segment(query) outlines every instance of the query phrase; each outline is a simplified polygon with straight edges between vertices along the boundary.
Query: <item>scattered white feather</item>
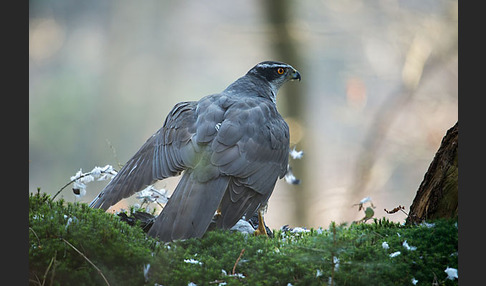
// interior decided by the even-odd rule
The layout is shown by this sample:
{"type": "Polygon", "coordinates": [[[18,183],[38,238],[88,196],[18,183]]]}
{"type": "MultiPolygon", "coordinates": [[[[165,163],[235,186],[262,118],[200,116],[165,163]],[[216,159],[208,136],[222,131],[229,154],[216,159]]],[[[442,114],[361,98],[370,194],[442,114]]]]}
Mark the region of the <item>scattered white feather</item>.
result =
{"type": "Polygon", "coordinates": [[[111,180],[117,173],[111,165],[105,165],[104,167],[100,167],[96,166],[89,172],[83,173],[81,168],[74,176],[69,177],[72,182],[73,180],[73,189],[74,195],[78,198],[83,197],[86,193],[86,184],[98,179],[98,181],[109,179],[111,180]]]}
{"type": "Polygon", "coordinates": [[[406,240],[402,243],[402,245],[403,247],[410,251],[414,251],[418,248],[414,246],[409,246],[409,245],[406,240]]]}
{"type": "Polygon", "coordinates": [[[66,215],[63,217],[67,218],[67,222],[65,226],[65,230],[67,230],[68,227],[73,223],[77,222],[77,218],[75,217],[67,217],[66,215]]]}
{"type": "Polygon", "coordinates": [[[296,150],[295,147],[293,149],[289,151],[290,156],[294,159],[300,159],[302,158],[304,154],[303,150],[299,151],[296,150]]]}
{"type": "Polygon", "coordinates": [[[295,177],[292,172],[292,167],[291,169],[290,165],[287,165],[287,171],[285,177],[284,177],[287,183],[297,185],[295,184],[300,184],[300,180],[295,177]]]}
{"type": "Polygon", "coordinates": [[[77,180],[78,179],[83,175],[82,170],[81,168],[75,175],[70,177],[71,181],[77,180]]]}
{"type": "Polygon", "coordinates": [[[401,252],[400,251],[396,251],[396,252],[390,254],[390,255],[388,256],[392,258],[397,256],[401,254],[401,252]]]}
{"type": "Polygon", "coordinates": [[[363,204],[369,202],[371,202],[371,197],[368,196],[368,197],[363,198],[359,203],[359,204],[363,204]]]}
{"type": "Polygon", "coordinates": [[[168,191],[165,189],[156,189],[153,185],[149,185],[144,189],[138,192],[136,198],[142,201],[143,202],[156,202],[162,204],[163,204],[167,203],[169,198],[168,191]]]}
{"type": "MultiPolygon", "coordinates": [[[[365,221],[373,216],[374,212],[374,211],[371,209],[376,207],[373,204],[371,197],[368,196],[359,201],[361,202],[351,205],[354,206],[358,206],[358,211],[362,211],[360,210],[364,209],[364,205],[365,203],[369,203],[371,207],[369,207],[369,208],[371,211],[371,216],[363,218],[365,221]]],[[[366,213],[367,208],[365,211],[365,214],[368,216],[366,213]]]]}
{"type": "Polygon", "coordinates": [[[449,268],[447,265],[447,268],[443,271],[448,275],[447,279],[451,280],[458,279],[458,270],[454,268],[449,268]]]}
{"type": "Polygon", "coordinates": [[[296,227],[290,231],[293,233],[301,233],[310,232],[310,230],[300,227],[296,227]]]}
{"type": "Polygon", "coordinates": [[[84,177],[79,178],[79,181],[85,184],[91,182],[95,180],[94,176],[90,174],[91,175],[82,176],[84,177]]]}
{"type": "Polygon", "coordinates": [[[382,244],[382,248],[385,249],[389,249],[389,244],[387,242],[383,242],[382,244]]]}
{"type": "Polygon", "coordinates": [[[148,264],[144,265],[144,267],[143,272],[146,283],[147,282],[149,278],[148,277],[148,273],[150,268],[150,264],[148,264]]]}
{"type": "Polygon", "coordinates": [[[249,222],[243,219],[241,219],[229,230],[236,231],[248,234],[253,234],[255,230],[254,229],[249,222]]]}
{"type": "Polygon", "coordinates": [[[339,258],[338,258],[335,256],[333,256],[334,270],[337,271],[338,271],[339,265],[339,258]]]}
{"type": "Polygon", "coordinates": [[[86,193],[86,184],[83,183],[79,181],[75,181],[73,185],[73,192],[76,197],[76,198],[80,198],[84,196],[86,193]]]}
{"type": "Polygon", "coordinates": [[[199,261],[192,259],[184,259],[184,261],[185,263],[196,264],[202,265],[203,263],[199,261]]]}
{"type": "Polygon", "coordinates": [[[229,277],[244,278],[246,277],[242,274],[240,273],[236,273],[234,274],[226,275],[229,277]]]}
{"type": "Polygon", "coordinates": [[[222,274],[225,276],[232,277],[241,278],[245,278],[245,276],[243,274],[239,273],[231,274],[227,274],[227,273],[223,268],[222,270],[222,274]]]}
{"type": "Polygon", "coordinates": [[[428,228],[432,228],[435,227],[435,223],[428,223],[424,221],[419,225],[422,225],[428,228]]]}
{"type": "Polygon", "coordinates": [[[285,181],[289,184],[297,184],[301,181],[295,177],[291,172],[287,172],[287,174],[285,176],[285,181]]]}
{"type": "Polygon", "coordinates": [[[96,177],[96,175],[94,175],[99,173],[98,178],[99,176],[98,181],[101,181],[109,179],[109,180],[113,179],[116,176],[117,172],[112,168],[114,167],[110,165],[106,165],[103,167],[95,167],[91,172],[92,175],[96,177]]]}

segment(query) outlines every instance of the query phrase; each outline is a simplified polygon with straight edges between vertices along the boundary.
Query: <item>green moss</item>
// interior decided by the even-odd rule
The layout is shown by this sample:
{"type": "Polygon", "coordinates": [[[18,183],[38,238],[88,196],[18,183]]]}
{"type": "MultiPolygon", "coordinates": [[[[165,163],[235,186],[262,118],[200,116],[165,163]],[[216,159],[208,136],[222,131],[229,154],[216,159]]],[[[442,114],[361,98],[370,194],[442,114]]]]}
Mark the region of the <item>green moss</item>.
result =
{"type": "Polygon", "coordinates": [[[65,243],[63,239],[70,242],[99,268],[111,285],[186,285],[190,282],[200,285],[217,285],[223,282],[229,285],[327,285],[330,280],[336,285],[411,285],[412,278],[419,280],[418,285],[431,285],[434,281],[441,285],[457,285],[457,280],[446,280],[445,267],[457,268],[457,220],[437,220],[434,227],[418,226],[404,226],[384,219],[365,224],[339,225],[332,223],[328,229],[297,233],[274,231],[275,238],[257,237],[226,231],[210,231],[202,239],[191,239],[164,244],[158,244],[138,227],[130,227],[114,215],[91,209],[84,204],[67,203],[61,200],[53,202],[47,195],[36,194],[30,196],[29,227],[29,270],[32,283],[53,280],[53,285],[105,285],[104,280],[98,272],[86,259],[65,243]],[[144,277],[143,266],[150,264],[147,282],[144,277]],[[416,250],[408,250],[403,246],[404,240],[416,250]],[[395,251],[402,252],[397,257],[389,257],[395,251]],[[382,247],[383,241],[389,245],[388,250],[382,247]],[[71,223],[66,227],[69,218],[73,218],[71,223]],[[231,275],[234,269],[236,275],[231,275]]]}
{"type": "Polygon", "coordinates": [[[97,266],[112,285],[139,285],[144,283],[143,269],[144,265],[151,262],[151,246],[155,242],[146,236],[139,228],[133,228],[120,221],[117,217],[99,210],[90,209],[86,204],[65,203],[63,200],[53,201],[45,194],[31,194],[29,200],[29,277],[32,283],[36,281],[54,281],[54,285],[103,285],[104,281],[102,277],[94,267],[81,255],[64,241],[67,241],[86,256],[91,262],[97,266]]]}

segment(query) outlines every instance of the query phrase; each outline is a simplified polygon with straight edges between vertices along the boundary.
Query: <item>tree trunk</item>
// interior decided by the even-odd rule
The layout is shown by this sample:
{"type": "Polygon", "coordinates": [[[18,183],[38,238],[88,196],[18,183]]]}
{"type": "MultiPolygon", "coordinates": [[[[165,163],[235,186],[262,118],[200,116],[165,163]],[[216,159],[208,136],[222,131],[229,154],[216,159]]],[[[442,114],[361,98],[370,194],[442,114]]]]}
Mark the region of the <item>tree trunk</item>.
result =
{"type": "Polygon", "coordinates": [[[427,171],[410,208],[410,212],[405,223],[409,224],[414,223],[419,223],[425,220],[444,218],[453,218],[458,216],[458,122],[454,126],[448,130],[441,143],[441,145],[427,171]]]}
{"type": "MultiPolygon", "coordinates": [[[[291,65],[300,71],[304,70],[302,57],[299,52],[297,40],[293,37],[290,29],[292,22],[292,2],[287,0],[269,0],[262,2],[265,16],[271,30],[270,38],[272,44],[271,48],[272,52],[276,57],[271,59],[285,62],[291,65]]],[[[290,84],[280,91],[278,103],[280,112],[287,121],[291,120],[301,126],[303,125],[305,112],[305,84],[290,84]]],[[[295,207],[295,211],[294,216],[296,225],[306,225],[308,221],[309,190],[306,184],[306,166],[304,160],[292,160],[290,164],[293,172],[297,178],[302,180],[299,186],[299,191],[293,192],[294,195],[293,200],[295,207]]],[[[299,141],[293,142],[293,133],[299,131],[294,129],[299,127],[290,125],[291,147],[298,144],[297,149],[302,150],[306,150],[306,144],[303,136],[299,141]]],[[[305,73],[303,76],[305,82],[305,73]]]]}

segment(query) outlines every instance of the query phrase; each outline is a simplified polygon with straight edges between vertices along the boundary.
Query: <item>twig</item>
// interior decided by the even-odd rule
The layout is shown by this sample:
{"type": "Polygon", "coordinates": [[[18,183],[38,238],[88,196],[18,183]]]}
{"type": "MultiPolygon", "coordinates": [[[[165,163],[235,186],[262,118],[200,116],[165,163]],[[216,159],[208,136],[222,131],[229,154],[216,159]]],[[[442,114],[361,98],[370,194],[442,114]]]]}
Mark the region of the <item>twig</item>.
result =
{"type": "Polygon", "coordinates": [[[436,274],[433,272],[432,272],[434,276],[434,279],[432,283],[433,286],[438,286],[439,285],[436,274]]]}
{"type": "Polygon", "coordinates": [[[52,265],[55,260],[56,254],[57,256],[57,252],[56,250],[54,256],[51,260],[43,276],[43,281],[41,285],[42,286],[45,284],[46,278],[49,271],[52,265]]]}
{"type": "Polygon", "coordinates": [[[64,242],[72,248],[78,253],[87,261],[95,268],[102,277],[106,284],[110,286],[110,284],[106,278],[103,274],[101,270],[90,260],[80,251],[70,243],[66,240],[63,238],[61,238],[64,242]]]}
{"type": "Polygon", "coordinates": [[[39,246],[40,248],[41,246],[40,239],[39,238],[34,230],[34,229],[31,228],[33,227],[29,227],[29,230],[31,230],[37,239],[39,246]]]}
{"type": "Polygon", "coordinates": [[[91,175],[91,172],[87,172],[89,173],[83,174],[75,179],[72,180],[63,186],[52,198],[52,200],[54,200],[58,194],[68,186],[74,182],[86,176],[91,175]]]}
{"type": "Polygon", "coordinates": [[[405,215],[409,216],[407,215],[409,214],[404,211],[405,207],[400,205],[399,206],[389,211],[386,209],[383,210],[389,214],[393,214],[399,211],[402,211],[405,215]]]}
{"type": "Polygon", "coordinates": [[[37,283],[38,285],[42,285],[40,282],[40,281],[36,274],[34,272],[34,275],[37,280],[37,281],[30,278],[29,277],[29,282],[32,283],[37,283]]]}
{"type": "MultiPolygon", "coordinates": [[[[68,186],[73,183],[79,180],[84,177],[91,175],[93,175],[93,169],[92,171],[82,174],[73,179],[63,186],[52,198],[52,200],[54,200],[58,194],[62,191],[68,186]]],[[[109,172],[106,169],[101,171],[101,174],[107,174],[113,175],[113,174],[109,172]]],[[[112,171],[113,171],[116,173],[118,172],[110,166],[112,171]]],[[[109,166],[108,164],[107,166],[109,166]]],[[[98,180],[99,182],[99,179],[98,180]]]]}
{"type": "Polygon", "coordinates": [[[245,248],[243,248],[242,251],[241,251],[239,256],[236,261],[232,270],[232,275],[235,275],[235,272],[236,266],[241,258],[245,250],[245,248]]]}
{"type": "Polygon", "coordinates": [[[57,249],[55,252],[54,258],[53,256],[54,262],[53,260],[53,265],[51,273],[51,277],[49,285],[52,286],[53,284],[54,279],[55,275],[55,273],[57,265],[56,256],[57,258],[57,249]]]}

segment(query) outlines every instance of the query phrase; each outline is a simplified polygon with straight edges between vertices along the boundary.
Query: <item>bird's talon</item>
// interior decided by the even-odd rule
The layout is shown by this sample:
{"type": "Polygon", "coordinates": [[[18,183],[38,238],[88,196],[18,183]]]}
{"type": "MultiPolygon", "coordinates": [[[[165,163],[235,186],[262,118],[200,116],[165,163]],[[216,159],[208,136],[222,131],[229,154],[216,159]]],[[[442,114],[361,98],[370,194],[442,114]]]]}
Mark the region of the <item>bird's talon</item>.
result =
{"type": "Polygon", "coordinates": [[[263,235],[268,236],[265,226],[264,220],[260,210],[258,212],[258,228],[255,230],[254,235],[263,235]]]}

